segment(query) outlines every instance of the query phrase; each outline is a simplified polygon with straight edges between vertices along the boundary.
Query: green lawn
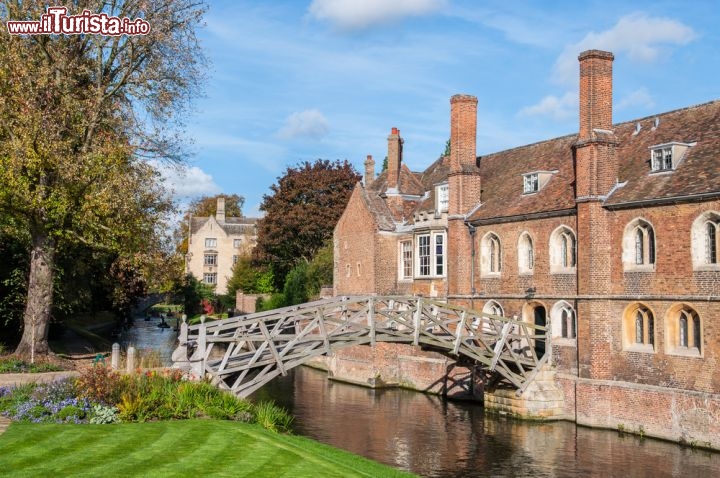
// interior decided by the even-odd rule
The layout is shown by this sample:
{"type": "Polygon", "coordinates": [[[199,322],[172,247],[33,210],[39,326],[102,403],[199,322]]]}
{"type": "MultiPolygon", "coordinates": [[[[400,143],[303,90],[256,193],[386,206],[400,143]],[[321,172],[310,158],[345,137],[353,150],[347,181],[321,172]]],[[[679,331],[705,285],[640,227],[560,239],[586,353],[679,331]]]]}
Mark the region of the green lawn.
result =
{"type": "Polygon", "coordinates": [[[67,476],[118,477],[224,476],[241,477],[374,477],[413,476],[340,450],[301,437],[276,434],[265,430],[258,426],[229,421],[203,420],[188,420],[108,425],[35,424],[14,422],[0,438],[0,475],[11,477],[34,476],[63,477],[67,476]]]}

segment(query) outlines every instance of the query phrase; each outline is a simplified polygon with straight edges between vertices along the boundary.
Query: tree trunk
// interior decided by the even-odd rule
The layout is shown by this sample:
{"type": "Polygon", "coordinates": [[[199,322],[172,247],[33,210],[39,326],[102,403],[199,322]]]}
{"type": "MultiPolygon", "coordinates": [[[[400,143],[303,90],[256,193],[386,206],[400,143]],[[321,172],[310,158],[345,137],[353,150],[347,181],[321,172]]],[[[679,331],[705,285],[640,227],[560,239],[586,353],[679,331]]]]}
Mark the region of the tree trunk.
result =
{"type": "Polygon", "coordinates": [[[48,344],[48,334],[53,298],[53,268],[55,249],[55,241],[40,227],[31,228],[32,244],[26,306],[24,313],[24,325],[22,338],[14,353],[18,356],[27,359],[33,360],[47,356],[50,352],[48,344]]]}

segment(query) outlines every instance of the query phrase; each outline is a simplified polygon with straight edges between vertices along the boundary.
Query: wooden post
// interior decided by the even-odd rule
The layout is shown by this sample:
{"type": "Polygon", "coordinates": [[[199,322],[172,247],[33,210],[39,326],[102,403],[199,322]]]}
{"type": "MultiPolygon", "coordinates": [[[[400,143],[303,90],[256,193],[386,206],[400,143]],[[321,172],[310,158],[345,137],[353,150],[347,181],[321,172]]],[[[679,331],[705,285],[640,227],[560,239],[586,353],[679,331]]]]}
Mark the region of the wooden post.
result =
{"type": "Polygon", "coordinates": [[[127,350],[126,371],[129,374],[133,374],[135,369],[135,354],[136,350],[133,346],[129,346],[127,350]]]}
{"type": "Polygon", "coordinates": [[[118,343],[114,343],[112,346],[111,367],[114,371],[119,369],[120,359],[120,346],[118,343]]]}

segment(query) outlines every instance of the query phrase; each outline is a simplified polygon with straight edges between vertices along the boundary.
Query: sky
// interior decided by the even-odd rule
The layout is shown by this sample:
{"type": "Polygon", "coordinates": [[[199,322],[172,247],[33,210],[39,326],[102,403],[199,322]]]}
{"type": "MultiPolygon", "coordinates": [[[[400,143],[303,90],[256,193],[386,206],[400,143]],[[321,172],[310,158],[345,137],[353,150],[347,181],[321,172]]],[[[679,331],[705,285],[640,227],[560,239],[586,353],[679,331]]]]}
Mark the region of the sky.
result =
{"type": "Polygon", "coordinates": [[[461,93],[478,97],[477,154],[482,155],[578,132],[578,53],[592,48],[614,52],[614,123],[633,120],[717,99],[720,73],[720,7],[710,1],[621,0],[540,2],[529,0],[258,0],[208,1],[209,9],[198,35],[210,64],[203,93],[196,98],[186,133],[193,153],[185,171],[164,170],[166,181],[180,204],[200,195],[239,194],[245,198],[244,215],[257,217],[263,197],[288,167],[318,159],[349,160],[361,174],[367,154],[374,156],[377,173],[387,152],[387,137],[393,127],[399,128],[404,141],[403,160],[412,171],[422,171],[442,154],[449,135],[449,97],[461,93]]]}

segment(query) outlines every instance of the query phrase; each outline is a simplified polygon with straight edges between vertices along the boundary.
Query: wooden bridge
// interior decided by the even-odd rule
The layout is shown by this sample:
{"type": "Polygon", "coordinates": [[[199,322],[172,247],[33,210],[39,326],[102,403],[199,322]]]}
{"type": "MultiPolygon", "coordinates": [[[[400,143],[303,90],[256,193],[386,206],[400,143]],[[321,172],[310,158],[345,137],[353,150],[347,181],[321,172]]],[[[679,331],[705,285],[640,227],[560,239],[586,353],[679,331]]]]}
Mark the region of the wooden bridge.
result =
{"type": "Polygon", "coordinates": [[[217,385],[245,397],[275,377],[317,356],[328,354],[345,347],[380,342],[406,343],[431,349],[453,357],[469,359],[490,377],[506,381],[516,387],[518,395],[526,388],[547,358],[545,353],[546,327],[468,309],[421,297],[389,296],[359,296],[325,299],[299,305],[189,326],[182,323],[179,339],[180,344],[173,354],[174,366],[191,370],[198,377],[209,377],[217,385]]]}

